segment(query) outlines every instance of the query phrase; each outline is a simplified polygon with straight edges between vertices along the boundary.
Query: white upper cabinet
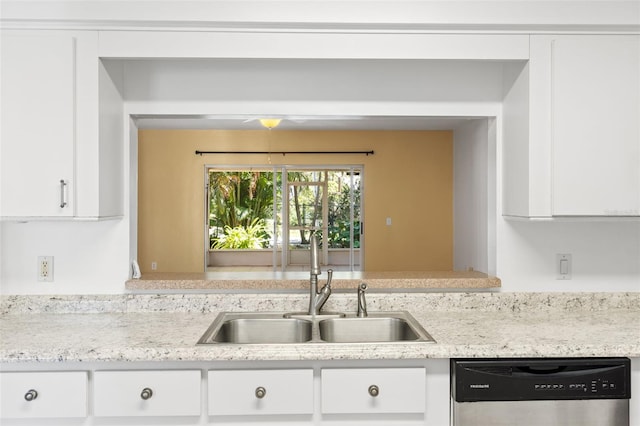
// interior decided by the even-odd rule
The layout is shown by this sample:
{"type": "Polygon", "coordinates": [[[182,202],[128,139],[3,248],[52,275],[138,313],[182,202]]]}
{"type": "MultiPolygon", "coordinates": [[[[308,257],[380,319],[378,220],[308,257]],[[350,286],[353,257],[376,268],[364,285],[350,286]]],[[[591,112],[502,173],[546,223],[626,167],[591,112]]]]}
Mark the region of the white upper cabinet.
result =
{"type": "Polygon", "coordinates": [[[1,155],[0,216],[5,219],[79,218],[90,219],[121,216],[123,212],[123,132],[122,99],[112,78],[116,73],[108,73],[98,58],[98,36],[96,31],[49,31],[3,30],[1,58],[1,155]]]}
{"type": "Polygon", "coordinates": [[[75,141],[75,57],[76,49],[74,37],[66,35],[16,35],[3,32],[2,37],[1,87],[2,91],[1,121],[2,125],[2,216],[72,216],[75,202],[73,187],[75,180],[73,157],[75,141]]]}
{"type": "Polygon", "coordinates": [[[640,216],[640,35],[533,35],[530,44],[530,60],[527,64],[513,65],[506,68],[505,81],[503,152],[504,184],[503,215],[515,217],[613,217],[640,216]]]}
{"type": "Polygon", "coordinates": [[[552,157],[552,214],[558,216],[572,215],[607,216],[640,216],[640,36],[563,36],[551,40],[551,107],[552,131],[551,135],[552,157]]]}

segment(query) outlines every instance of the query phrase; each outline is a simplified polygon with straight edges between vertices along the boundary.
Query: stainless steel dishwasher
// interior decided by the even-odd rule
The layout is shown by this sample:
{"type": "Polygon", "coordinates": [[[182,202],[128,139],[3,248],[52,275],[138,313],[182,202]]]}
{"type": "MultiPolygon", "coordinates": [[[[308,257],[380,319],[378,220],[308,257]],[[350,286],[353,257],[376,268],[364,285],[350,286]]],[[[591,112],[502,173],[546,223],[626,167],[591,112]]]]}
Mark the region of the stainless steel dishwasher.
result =
{"type": "Polygon", "coordinates": [[[451,359],[451,417],[453,426],[556,426],[580,425],[585,426],[629,426],[630,374],[630,360],[626,358],[590,358],[540,359],[451,359]]]}

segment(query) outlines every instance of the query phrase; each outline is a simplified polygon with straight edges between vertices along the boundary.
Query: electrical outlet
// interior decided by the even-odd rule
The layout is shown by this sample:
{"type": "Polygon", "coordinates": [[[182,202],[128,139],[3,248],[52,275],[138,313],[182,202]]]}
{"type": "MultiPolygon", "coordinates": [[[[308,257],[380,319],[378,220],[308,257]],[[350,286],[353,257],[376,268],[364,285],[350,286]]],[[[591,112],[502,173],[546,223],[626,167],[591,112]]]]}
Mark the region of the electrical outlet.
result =
{"type": "Polygon", "coordinates": [[[152,263],[151,261],[151,269],[153,270],[157,270],[157,262],[153,261],[152,263]]]}
{"type": "Polygon", "coordinates": [[[39,256],[37,264],[37,271],[38,281],[43,282],[54,282],[54,260],[53,256],[39,256]]]}

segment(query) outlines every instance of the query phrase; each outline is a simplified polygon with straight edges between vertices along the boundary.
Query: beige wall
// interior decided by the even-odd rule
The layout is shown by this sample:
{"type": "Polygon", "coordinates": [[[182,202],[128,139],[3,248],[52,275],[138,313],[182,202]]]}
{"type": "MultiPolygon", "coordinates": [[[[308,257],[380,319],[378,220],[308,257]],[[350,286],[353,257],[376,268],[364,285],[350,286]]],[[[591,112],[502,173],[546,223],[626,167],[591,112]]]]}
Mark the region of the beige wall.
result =
{"type": "Polygon", "coordinates": [[[205,165],[271,164],[276,165],[333,164],[364,165],[364,190],[365,270],[370,271],[418,271],[453,270],[453,136],[451,131],[288,131],[282,130],[234,131],[212,130],[141,130],[139,134],[138,259],[143,272],[150,270],[152,261],[157,262],[159,272],[200,272],[204,270],[205,165]],[[296,150],[374,150],[376,155],[212,155],[196,156],[195,150],[277,151],[296,150]],[[392,218],[392,226],[386,226],[386,217],[392,218]]]}

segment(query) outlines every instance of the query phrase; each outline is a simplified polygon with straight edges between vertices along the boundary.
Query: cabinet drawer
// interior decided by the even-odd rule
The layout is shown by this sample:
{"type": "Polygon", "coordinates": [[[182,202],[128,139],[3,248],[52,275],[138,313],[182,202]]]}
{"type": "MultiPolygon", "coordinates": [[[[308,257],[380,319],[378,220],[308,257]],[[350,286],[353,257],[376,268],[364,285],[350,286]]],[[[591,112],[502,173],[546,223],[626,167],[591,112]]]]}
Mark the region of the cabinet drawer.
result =
{"type": "Polygon", "coordinates": [[[271,414],[313,414],[313,369],[300,369],[298,370],[237,370],[209,371],[208,387],[209,391],[209,415],[248,415],[271,414]]]}
{"type": "Polygon", "coordinates": [[[99,371],[94,374],[94,415],[99,416],[199,416],[201,411],[201,372],[197,370],[180,370],[178,371],[99,371]]]}
{"type": "Polygon", "coordinates": [[[426,373],[424,368],[392,368],[388,369],[323,369],[321,374],[322,386],[322,413],[328,414],[349,413],[420,413],[425,411],[425,399],[426,373]]]}
{"type": "Polygon", "coordinates": [[[0,374],[0,416],[4,418],[65,417],[87,417],[87,372],[6,372],[0,374]]]}

